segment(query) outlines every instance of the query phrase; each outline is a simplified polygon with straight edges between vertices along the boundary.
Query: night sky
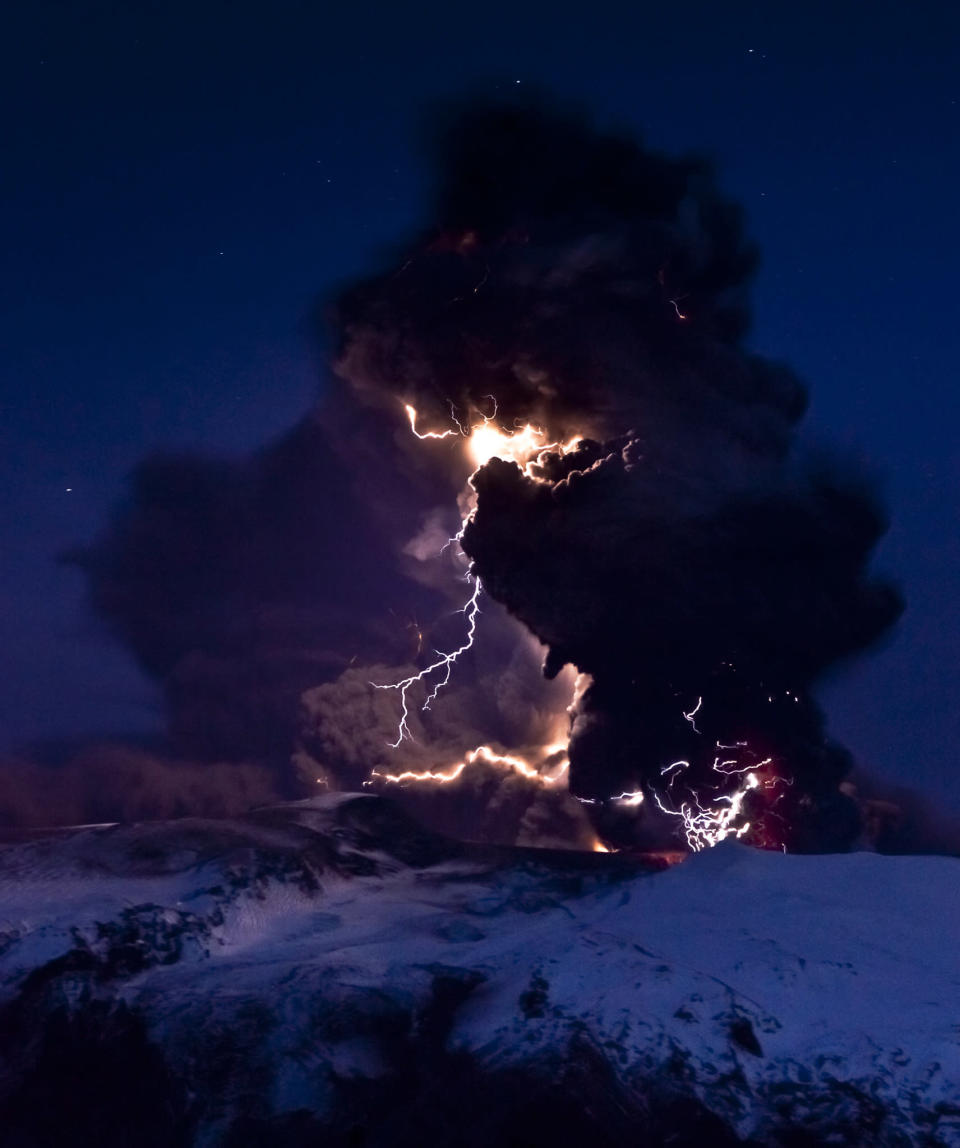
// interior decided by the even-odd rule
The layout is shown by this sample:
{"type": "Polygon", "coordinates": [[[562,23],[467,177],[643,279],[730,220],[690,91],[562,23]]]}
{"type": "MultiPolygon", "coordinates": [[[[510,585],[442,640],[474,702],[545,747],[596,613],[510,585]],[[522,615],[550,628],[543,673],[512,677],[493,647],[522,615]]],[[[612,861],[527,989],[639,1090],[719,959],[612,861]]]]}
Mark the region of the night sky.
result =
{"type": "Polygon", "coordinates": [[[909,605],[892,641],[823,689],[832,728],[868,770],[960,809],[960,778],[952,761],[960,738],[960,613],[958,609],[960,469],[954,388],[958,335],[953,268],[958,258],[960,16],[943,4],[637,5],[592,4],[577,10],[535,5],[279,4],[21,4],[4,20],[2,83],[6,120],[0,214],[5,269],[0,334],[0,655],[0,752],[50,737],[155,732],[163,719],[153,688],[101,631],[86,605],[82,576],[55,557],[101,531],[133,465],[152,448],[186,446],[225,456],[244,453],[289,427],[323,389],[322,365],[304,317],[318,297],[361,271],[421,215],[426,173],[417,134],[425,109],[436,100],[469,91],[506,95],[517,84],[552,91],[672,152],[701,151],[715,158],[724,190],[742,202],[764,258],[754,293],[753,347],[792,365],[811,386],[812,405],[804,433],[851,450],[885,485],[893,522],[877,561],[904,589],[909,605]]]}

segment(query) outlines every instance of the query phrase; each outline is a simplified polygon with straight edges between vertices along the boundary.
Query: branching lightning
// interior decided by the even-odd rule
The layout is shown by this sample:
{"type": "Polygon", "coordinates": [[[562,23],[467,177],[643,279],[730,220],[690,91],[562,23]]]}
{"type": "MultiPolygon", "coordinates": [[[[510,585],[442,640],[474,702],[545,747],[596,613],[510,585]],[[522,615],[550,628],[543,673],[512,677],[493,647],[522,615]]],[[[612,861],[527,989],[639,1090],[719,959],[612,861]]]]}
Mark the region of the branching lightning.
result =
{"type": "MultiPolygon", "coordinates": [[[[532,424],[526,424],[509,434],[495,423],[498,408],[494,396],[489,396],[494,408],[489,415],[479,411],[480,421],[466,425],[459,420],[455,405],[450,403],[450,417],[455,426],[439,431],[421,431],[417,429],[418,413],[411,404],[403,405],[412,432],[418,440],[442,440],[452,437],[461,437],[467,440],[468,453],[474,465],[472,474],[495,456],[514,461],[526,470],[540,455],[552,449],[565,453],[574,448],[580,440],[578,435],[564,443],[546,443],[547,433],[532,424]]],[[[398,691],[401,699],[401,713],[395,741],[388,743],[391,748],[398,748],[405,739],[414,740],[409,724],[410,712],[410,689],[419,684],[432,687],[421,707],[421,712],[428,711],[440,692],[449,682],[454,665],[463,654],[472,647],[475,637],[482,585],[478,577],[468,572],[466,578],[473,588],[470,597],[460,611],[467,619],[466,639],[458,648],[448,653],[436,651],[437,660],[415,674],[394,683],[370,683],[377,689],[398,691]]],[[[471,514],[471,509],[462,520],[460,530],[442,548],[441,553],[454,544],[458,547],[471,514]]]]}
{"type": "Polygon", "coordinates": [[[750,822],[746,821],[737,824],[741,817],[743,804],[748,793],[760,784],[755,773],[751,772],[746,775],[744,785],[732,794],[716,796],[714,806],[703,807],[696,791],[691,791],[692,801],[684,801],[678,809],[668,807],[657,793],[652,794],[661,812],[682,819],[684,832],[689,847],[694,853],[715,846],[732,834],[739,839],[750,829],[750,822]]]}
{"type": "MultiPolygon", "coordinates": [[[[771,756],[758,761],[745,740],[728,743],[716,741],[716,748],[729,754],[734,751],[738,756],[715,756],[710,770],[721,778],[742,778],[734,792],[723,793],[712,787],[709,803],[702,801],[699,792],[691,786],[686,786],[686,795],[677,805],[666,797],[691,763],[686,760],[675,761],[661,768],[660,775],[667,780],[664,794],[651,790],[651,794],[657,806],[663,813],[680,819],[688,846],[694,853],[713,846],[731,836],[741,838],[751,829],[751,822],[744,819],[744,805],[749,792],[761,788],[769,790],[781,783],[792,785],[792,779],[782,778],[768,768],[774,764],[771,756]],[[741,755],[743,750],[754,759],[744,764],[741,755]]],[[[689,722],[703,703],[700,698],[695,709],[684,716],[689,722]]]]}
{"type": "Polygon", "coordinates": [[[418,683],[427,683],[435,672],[442,671],[441,675],[421,707],[422,712],[428,711],[442,688],[448,684],[453,666],[463,653],[472,647],[475,638],[477,619],[480,612],[478,601],[483,588],[479,578],[468,576],[473,584],[473,591],[469,599],[459,612],[465,615],[468,623],[466,639],[461,646],[449,653],[436,652],[437,660],[419,672],[395,683],[371,683],[375,688],[383,690],[398,690],[401,698],[402,715],[399,722],[397,740],[387,744],[396,749],[405,738],[415,740],[409,728],[409,690],[418,683]]]}
{"type": "MultiPolygon", "coordinates": [[[[707,800],[687,782],[680,783],[692,766],[688,759],[674,760],[659,770],[665,787],[659,792],[648,786],[609,796],[607,802],[636,810],[650,797],[662,813],[680,820],[689,850],[696,852],[713,846],[731,836],[741,839],[752,827],[744,814],[748,794],[759,788],[771,789],[781,779],[766,769],[773,759],[755,760],[744,740],[728,744],[717,741],[712,771],[718,777],[707,800]],[[676,788],[684,790],[683,797],[671,798],[676,788]],[[737,786],[730,792],[731,778],[737,786]]],[[[474,467],[471,477],[494,456],[515,463],[531,478],[537,481],[536,462],[547,451],[567,453],[579,443],[579,435],[565,443],[548,441],[548,433],[530,422],[508,433],[496,423],[497,403],[491,395],[492,413],[477,412],[477,421],[462,422],[454,405],[450,404],[451,427],[435,431],[419,431],[417,410],[409,404],[403,405],[411,430],[418,440],[463,439],[467,457],[474,467]]],[[[459,779],[468,768],[479,764],[516,774],[538,785],[551,786],[566,778],[569,762],[566,751],[570,725],[563,740],[537,750],[532,758],[498,751],[487,745],[476,746],[460,760],[443,768],[418,770],[408,769],[393,773],[374,770],[367,785],[377,780],[391,784],[448,784],[459,779]]],[[[468,570],[466,578],[473,590],[461,610],[468,624],[463,642],[451,652],[435,651],[436,659],[418,672],[394,683],[372,683],[377,689],[398,691],[401,701],[401,714],[392,748],[398,748],[405,739],[414,740],[410,725],[412,688],[422,684],[427,692],[420,711],[428,711],[442,689],[449,684],[455,664],[474,645],[482,586],[479,578],[468,570]]],[[[454,546],[461,552],[460,541],[473,513],[473,500],[467,497],[459,531],[442,548],[454,546]]],[[[705,701],[701,695],[683,716],[696,734],[703,735],[696,721],[705,701]]],[[[569,722],[589,679],[579,674],[574,689],[574,700],[566,715],[569,722]]],[[[595,799],[577,798],[586,805],[602,804],[595,799]]],[[[671,300],[679,318],[684,318],[675,300],[671,300]]],[[[606,851],[599,838],[593,848],[606,851]]]]}

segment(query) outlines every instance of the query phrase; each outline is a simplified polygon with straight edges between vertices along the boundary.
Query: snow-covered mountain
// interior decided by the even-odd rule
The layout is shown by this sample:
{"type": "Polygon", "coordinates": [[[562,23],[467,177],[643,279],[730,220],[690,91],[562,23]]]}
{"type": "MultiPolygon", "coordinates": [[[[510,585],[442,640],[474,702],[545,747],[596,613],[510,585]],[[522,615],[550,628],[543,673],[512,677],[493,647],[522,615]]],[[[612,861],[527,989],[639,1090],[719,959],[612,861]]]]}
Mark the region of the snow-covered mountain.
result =
{"type": "Polygon", "coordinates": [[[463,846],[422,830],[383,797],[351,794],[273,808],[230,822],[183,821],[90,829],[0,849],[0,1143],[5,1148],[52,1145],[367,1145],[646,1145],[805,1145],[960,1146],[960,860],[934,857],[784,856],[726,844],[662,872],[622,856],[463,846]]]}

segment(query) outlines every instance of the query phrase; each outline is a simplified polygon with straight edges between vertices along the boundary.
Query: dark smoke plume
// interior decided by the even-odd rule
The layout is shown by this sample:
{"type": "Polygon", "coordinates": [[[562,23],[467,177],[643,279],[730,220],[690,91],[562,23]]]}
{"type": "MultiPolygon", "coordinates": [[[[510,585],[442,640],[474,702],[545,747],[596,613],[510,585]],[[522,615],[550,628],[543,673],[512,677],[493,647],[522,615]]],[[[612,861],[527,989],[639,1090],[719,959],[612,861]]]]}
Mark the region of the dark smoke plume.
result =
{"type": "Polygon", "coordinates": [[[737,208],[718,193],[707,164],[653,154],[631,140],[599,132],[583,120],[528,106],[470,108],[452,121],[443,137],[436,229],[387,272],[347,293],[340,308],[345,332],[341,368],[362,395],[400,396],[440,422],[448,405],[465,421],[495,395],[501,426],[536,421],[558,440],[574,432],[587,436],[575,452],[545,458],[531,473],[495,457],[471,479],[478,501],[462,543],[485,587],[549,647],[547,674],[570,662],[594,679],[582,701],[571,745],[571,790],[600,802],[622,791],[643,790],[649,804],[671,807],[720,792],[752,765],[762,781],[748,799],[753,841],[802,849],[843,847],[859,832],[856,807],[838,788],[851,764],[845,751],[829,743],[810,688],[828,668],[879,638],[901,612],[898,593],[865,573],[871,550],[885,529],[884,513],[863,479],[827,462],[805,462],[793,447],[794,430],[806,407],[805,389],[788,369],[748,352],[745,289],[757,261],[737,208]]]}
{"type": "Polygon", "coordinates": [[[585,841],[585,808],[608,840],[648,842],[674,836],[679,823],[657,803],[676,810],[689,794],[726,793],[741,774],[717,774],[718,744],[737,745],[736,767],[755,766],[762,781],[746,798],[754,842],[794,848],[843,848],[859,831],[856,805],[840,790],[849,756],[828,742],[810,689],[825,670],[879,638],[901,610],[897,593],[864,572],[885,520],[865,481],[830,462],[803,460],[792,441],[807,398],[792,371],[746,351],[747,288],[757,260],[737,207],[720,194],[703,159],[665,157],[568,111],[528,104],[463,104],[435,123],[436,187],[430,222],[376,273],[344,290],[327,310],[338,347],[324,402],[285,437],[239,463],[180,457],[149,458],[134,475],[130,497],[100,540],[73,557],[88,574],[94,607],[164,691],[173,745],[183,757],[268,765],[286,793],[313,786],[356,787],[372,769],[436,769],[483,742],[500,752],[542,745],[570,695],[551,680],[567,662],[594,679],[578,707],[571,746],[571,789],[591,807],[484,769],[451,786],[398,792],[441,826],[492,838],[585,841]],[[390,750],[398,699],[369,685],[397,680],[461,639],[464,568],[444,543],[460,526],[467,490],[477,506],[462,543],[487,591],[507,610],[484,604],[478,646],[463,658],[433,710],[413,718],[417,738],[390,750]],[[424,429],[468,428],[490,414],[505,432],[530,421],[556,442],[581,435],[579,446],[526,469],[494,457],[475,476],[461,440],[423,441],[413,435],[402,406],[410,403],[424,429]],[[647,800],[625,812],[608,798],[637,789],[647,800]]]}

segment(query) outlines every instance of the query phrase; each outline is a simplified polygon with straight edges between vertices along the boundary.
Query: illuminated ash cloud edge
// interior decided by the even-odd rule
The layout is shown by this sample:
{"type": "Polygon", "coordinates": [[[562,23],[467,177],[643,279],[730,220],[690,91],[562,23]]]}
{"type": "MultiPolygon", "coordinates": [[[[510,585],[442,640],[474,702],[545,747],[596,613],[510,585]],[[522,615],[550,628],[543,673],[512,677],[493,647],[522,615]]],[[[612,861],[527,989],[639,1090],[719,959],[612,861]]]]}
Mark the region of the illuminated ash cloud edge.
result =
{"type": "Polygon", "coordinates": [[[621,844],[643,838],[636,825],[679,827],[694,850],[734,833],[764,847],[803,850],[844,848],[860,831],[856,807],[840,788],[851,764],[847,751],[829,742],[811,688],[827,669],[879,639],[901,613],[897,590],[867,573],[868,558],[886,526],[881,503],[863,475],[827,456],[806,457],[793,440],[806,406],[806,390],[790,370],[746,350],[746,288],[757,263],[737,206],[720,196],[707,163],[652,153],[630,138],[597,130],[582,116],[530,104],[461,106],[441,124],[435,224],[381,272],[343,293],[336,312],[342,335],[338,369],[361,406],[395,419],[404,405],[413,431],[411,446],[439,449],[449,434],[469,437],[494,417],[502,442],[535,426],[545,442],[568,445],[518,458],[497,450],[471,474],[457,538],[482,586],[548,648],[544,669],[550,679],[569,664],[592,680],[577,704],[569,748],[569,789],[588,805],[604,840],[621,844]]]}

